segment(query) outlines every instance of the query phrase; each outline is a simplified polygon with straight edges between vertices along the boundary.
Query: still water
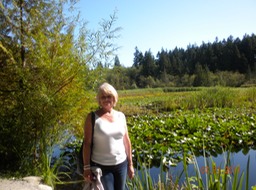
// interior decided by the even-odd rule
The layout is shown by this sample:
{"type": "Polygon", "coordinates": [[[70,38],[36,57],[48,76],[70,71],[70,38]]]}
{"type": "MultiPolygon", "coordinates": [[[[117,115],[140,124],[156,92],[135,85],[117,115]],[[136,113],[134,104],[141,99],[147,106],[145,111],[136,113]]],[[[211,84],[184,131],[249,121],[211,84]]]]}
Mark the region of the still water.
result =
{"type": "MultiPolygon", "coordinates": [[[[240,169],[239,170],[239,178],[244,172],[244,178],[243,183],[244,181],[244,186],[243,190],[245,189],[245,183],[247,176],[247,163],[249,158],[249,189],[251,190],[251,186],[256,186],[256,150],[251,149],[245,154],[241,151],[240,151],[236,153],[230,153],[230,166],[225,168],[226,159],[227,157],[227,153],[222,154],[215,157],[212,156],[205,159],[209,162],[207,163],[212,163],[212,161],[217,165],[214,169],[210,164],[210,169],[206,166],[204,157],[202,156],[196,157],[196,161],[203,181],[205,185],[207,173],[209,172],[213,173],[214,172],[218,172],[219,170],[223,170],[227,173],[232,175],[236,168],[240,169]]],[[[183,172],[179,181],[180,181],[180,186],[185,180],[185,174],[183,171],[183,164],[182,162],[177,164],[178,165],[174,167],[170,167],[168,171],[168,176],[171,176],[173,181],[175,181],[176,177],[179,176],[183,172]]],[[[160,172],[160,168],[158,168],[154,167],[149,170],[151,178],[156,182],[159,180],[159,175],[160,173],[164,175],[167,173],[160,172]]],[[[196,176],[195,169],[195,163],[194,165],[193,163],[188,165],[188,173],[189,177],[194,176],[196,176]]],[[[61,152],[62,152],[59,147],[55,147],[53,155],[55,156],[53,157],[59,157],[61,152]]],[[[229,187],[231,187],[230,184],[229,187]]]]}
{"type": "MultiPolygon", "coordinates": [[[[249,189],[251,189],[251,186],[256,186],[256,151],[254,150],[250,150],[247,154],[243,154],[242,151],[241,151],[237,153],[231,153],[230,156],[230,166],[225,168],[225,164],[227,156],[227,153],[222,154],[217,156],[218,157],[210,157],[205,160],[208,160],[210,164],[213,159],[213,161],[216,163],[216,167],[212,168],[211,165],[210,166],[211,168],[206,167],[204,157],[202,156],[196,158],[200,173],[205,185],[206,178],[206,174],[209,172],[213,173],[214,172],[218,173],[217,172],[221,169],[225,172],[232,175],[232,174],[235,170],[235,168],[239,168],[239,178],[243,172],[244,174],[244,188],[242,189],[245,189],[246,174],[247,170],[247,166],[248,158],[250,159],[249,166],[249,189]]],[[[183,163],[179,163],[177,166],[169,168],[169,176],[170,174],[175,182],[175,177],[180,175],[182,173],[183,169],[183,163]]],[[[160,170],[159,168],[151,168],[150,170],[151,178],[158,182],[160,170]]],[[[189,164],[188,167],[188,172],[189,176],[195,176],[195,165],[193,164],[189,164]]],[[[185,181],[185,174],[183,173],[180,181],[183,182],[185,181]]]]}

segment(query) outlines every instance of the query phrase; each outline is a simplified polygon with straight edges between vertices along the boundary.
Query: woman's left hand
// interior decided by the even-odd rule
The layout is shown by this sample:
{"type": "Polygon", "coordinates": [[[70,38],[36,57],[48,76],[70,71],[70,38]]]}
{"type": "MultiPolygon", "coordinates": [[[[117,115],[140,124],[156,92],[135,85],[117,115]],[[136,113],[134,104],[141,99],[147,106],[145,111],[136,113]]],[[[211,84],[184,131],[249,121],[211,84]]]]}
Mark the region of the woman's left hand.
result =
{"type": "Polygon", "coordinates": [[[128,175],[131,180],[134,176],[134,170],[133,165],[129,165],[128,168],[128,175]]]}

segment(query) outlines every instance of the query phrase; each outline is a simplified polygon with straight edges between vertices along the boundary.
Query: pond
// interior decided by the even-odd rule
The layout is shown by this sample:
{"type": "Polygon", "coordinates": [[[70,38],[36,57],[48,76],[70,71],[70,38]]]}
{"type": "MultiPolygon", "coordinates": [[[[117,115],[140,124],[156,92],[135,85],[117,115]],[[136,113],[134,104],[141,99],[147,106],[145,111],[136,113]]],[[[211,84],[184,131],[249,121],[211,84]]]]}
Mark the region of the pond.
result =
{"type": "MultiPolygon", "coordinates": [[[[241,151],[240,151],[236,153],[231,153],[230,156],[230,166],[225,168],[225,163],[227,155],[227,153],[222,154],[217,156],[218,157],[209,157],[205,159],[207,160],[211,163],[212,159],[216,164],[216,166],[214,169],[206,167],[204,157],[202,156],[197,157],[196,159],[200,172],[203,181],[206,182],[206,174],[208,174],[208,172],[218,172],[219,169],[223,169],[223,171],[227,173],[232,175],[236,168],[240,169],[239,170],[239,177],[244,171],[244,181],[243,179],[244,185],[243,183],[244,188],[242,189],[245,189],[245,185],[248,159],[250,159],[249,174],[249,187],[254,186],[256,185],[256,178],[255,174],[256,168],[256,151],[251,149],[248,153],[245,154],[241,151]]],[[[169,170],[169,175],[171,175],[173,180],[182,173],[183,169],[183,163],[181,162],[174,167],[170,167],[169,170]]],[[[159,179],[159,174],[161,173],[160,168],[152,167],[150,171],[151,176],[154,181],[158,181],[159,179]]],[[[188,167],[188,171],[189,177],[194,176],[196,175],[195,170],[195,165],[193,164],[189,164],[188,167]]],[[[185,180],[185,174],[183,173],[180,179],[180,184],[184,182],[185,180]]]]}

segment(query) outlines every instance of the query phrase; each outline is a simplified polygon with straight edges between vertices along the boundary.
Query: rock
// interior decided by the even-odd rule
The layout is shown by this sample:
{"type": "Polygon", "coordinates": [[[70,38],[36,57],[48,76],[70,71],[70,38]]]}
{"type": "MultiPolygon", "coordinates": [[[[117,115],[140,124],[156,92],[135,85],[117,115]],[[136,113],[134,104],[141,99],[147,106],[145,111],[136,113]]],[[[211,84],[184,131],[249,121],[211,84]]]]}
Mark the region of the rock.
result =
{"type": "Polygon", "coordinates": [[[42,184],[39,184],[38,186],[40,190],[53,190],[52,187],[42,184]]]}
{"type": "Polygon", "coordinates": [[[49,186],[45,185],[40,182],[42,182],[42,178],[35,176],[29,176],[21,179],[0,179],[0,190],[53,190],[53,188],[49,186]]]}
{"type": "Polygon", "coordinates": [[[27,176],[29,177],[24,177],[23,180],[26,181],[31,184],[35,186],[37,186],[41,183],[42,179],[41,177],[35,176],[27,176]]]}

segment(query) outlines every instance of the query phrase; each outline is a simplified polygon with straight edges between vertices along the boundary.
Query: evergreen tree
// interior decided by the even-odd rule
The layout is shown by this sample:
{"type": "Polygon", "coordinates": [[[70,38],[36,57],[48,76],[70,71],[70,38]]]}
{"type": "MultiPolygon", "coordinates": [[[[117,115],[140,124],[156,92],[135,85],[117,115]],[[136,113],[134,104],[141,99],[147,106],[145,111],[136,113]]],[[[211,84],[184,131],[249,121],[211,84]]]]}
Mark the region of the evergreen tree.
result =
{"type": "Polygon", "coordinates": [[[151,52],[150,50],[145,52],[144,57],[142,63],[141,75],[145,76],[146,77],[150,76],[155,77],[156,70],[156,66],[154,57],[151,52]]]}
{"type": "Polygon", "coordinates": [[[135,50],[133,63],[133,67],[139,68],[142,64],[143,59],[143,55],[142,52],[139,51],[137,47],[135,47],[135,50]]]}
{"type": "MultiPolygon", "coordinates": [[[[218,73],[225,73],[225,77],[229,75],[232,80],[236,78],[244,78],[239,74],[247,75],[248,79],[253,77],[253,73],[255,73],[255,59],[254,59],[256,43],[256,39],[254,33],[250,36],[246,34],[242,40],[238,38],[234,39],[231,35],[226,39],[219,41],[217,37],[213,43],[203,43],[199,46],[195,45],[188,45],[186,50],[177,47],[173,50],[169,50],[169,51],[161,49],[161,51],[157,53],[157,57],[155,60],[150,51],[146,51],[144,54],[139,51],[137,47],[135,48],[134,61],[132,68],[134,75],[130,78],[130,72],[125,71],[131,68],[125,68],[123,74],[127,74],[130,82],[125,84],[135,84],[132,86],[141,87],[163,85],[163,82],[178,86],[183,85],[193,85],[194,77],[197,76],[194,85],[202,85],[206,86],[214,84],[233,85],[235,84],[230,81],[226,82],[218,82],[220,77],[218,73]],[[201,75],[200,69],[208,74],[205,76],[201,75]]],[[[235,86],[240,85],[237,82],[235,86]]]]}
{"type": "Polygon", "coordinates": [[[157,70],[156,75],[157,78],[161,79],[161,81],[165,83],[169,82],[168,76],[168,72],[170,64],[170,59],[169,61],[168,53],[162,49],[160,53],[159,51],[157,55],[158,59],[156,61],[157,70]]]}
{"type": "Polygon", "coordinates": [[[118,56],[115,56],[114,63],[114,67],[120,67],[121,66],[120,61],[118,56]]]}

